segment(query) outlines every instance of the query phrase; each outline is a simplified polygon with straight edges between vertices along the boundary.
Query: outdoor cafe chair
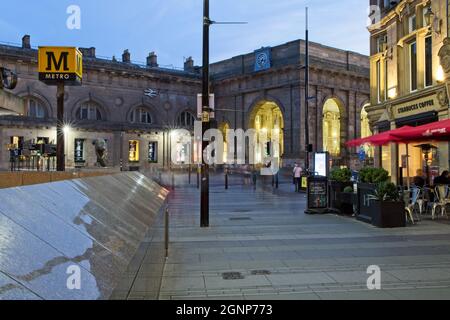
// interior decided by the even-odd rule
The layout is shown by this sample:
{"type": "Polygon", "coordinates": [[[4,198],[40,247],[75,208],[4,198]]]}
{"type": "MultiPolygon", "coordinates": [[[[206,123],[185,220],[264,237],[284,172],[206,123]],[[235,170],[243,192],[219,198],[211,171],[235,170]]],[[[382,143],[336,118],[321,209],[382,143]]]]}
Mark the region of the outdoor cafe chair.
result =
{"type": "Polygon", "coordinates": [[[411,198],[404,202],[408,204],[407,205],[406,209],[410,218],[414,225],[414,213],[416,217],[416,221],[421,221],[422,215],[424,208],[424,200],[423,195],[424,195],[423,191],[420,187],[414,186],[413,186],[410,191],[411,192],[407,192],[407,195],[411,198]]]}
{"type": "Polygon", "coordinates": [[[403,190],[399,190],[400,197],[401,196],[403,196],[403,200],[405,204],[405,208],[406,220],[407,222],[409,219],[414,226],[415,222],[413,215],[414,207],[412,204],[412,199],[411,195],[409,191],[404,192],[403,190]]]}
{"type": "Polygon", "coordinates": [[[450,199],[447,198],[448,190],[448,186],[444,185],[439,185],[435,187],[435,202],[433,203],[432,212],[432,220],[434,220],[436,215],[436,209],[439,208],[441,209],[441,215],[444,216],[444,215],[448,218],[447,212],[446,210],[446,206],[450,204],[450,199]]]}

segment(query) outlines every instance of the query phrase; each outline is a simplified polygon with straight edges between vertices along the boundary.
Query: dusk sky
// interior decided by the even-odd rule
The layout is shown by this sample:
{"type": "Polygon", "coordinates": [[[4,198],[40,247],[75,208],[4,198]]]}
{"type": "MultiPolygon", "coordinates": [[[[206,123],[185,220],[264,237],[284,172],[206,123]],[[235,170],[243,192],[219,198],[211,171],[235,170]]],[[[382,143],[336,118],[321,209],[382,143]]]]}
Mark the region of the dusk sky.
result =
{"type": "MultiPolygon", "coordinates": [[[[38,1],[24,0],[0,1],[0,42],[20,43],[21,36],[30,33],[33,46],[46,45],[65,45],[83,47],[96,47],[98,56],[111,57],[115,55],[119,60],[124,49],[130,49],[133,61],[143,62],[150,51],[157,52],[160,65],[173,65],[180,68],[183,64],[183,58],[193,55],[196,65],[201,65],[202,13],[203,0],[70,0],[42,0],[38,1]],[[66,26],[66,21],[69,16],[66,12],[68,5],[78,5],[81,9],[81,30],[69,30],[66,26]]],[[[367,54],[369,50],[369,35],[366,28],[368,1],[360,0],[335,1],[331,0],[210,0],[211,18],[217,21],[246,21],[249,25],[214,25],[211,30],[211,60],[215,61],[254,51],[263,46],[273,46],[304,37],[305,25],[304,6],[310,6],[310,40],[331,46],[367,54]]]]}

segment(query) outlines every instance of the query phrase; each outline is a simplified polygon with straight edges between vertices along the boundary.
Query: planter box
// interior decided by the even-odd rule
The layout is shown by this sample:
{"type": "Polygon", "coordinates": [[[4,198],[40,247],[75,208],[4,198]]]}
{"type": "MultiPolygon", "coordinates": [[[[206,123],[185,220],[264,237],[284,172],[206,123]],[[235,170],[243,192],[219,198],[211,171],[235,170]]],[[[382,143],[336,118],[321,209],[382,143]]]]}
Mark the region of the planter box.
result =
{"type": "Polygon", "coordinates": [[[369,200],[375,194],[376,185],[367,183],[358,183],[357,188],[357,194],[356,211],[357,219],[364,222],[372,224],[373,217],[371,211],[371,204],[374,202],[369,200]]]}
{"type": "Polygon", "coordinates": [[[353,193],[341,193],[340,196],[341,201],[340,202],[340,210],[341,214],[348,215],[353,215],[354,213],[354,202],[357,196],[353,193]]]}
{"type": "Polygon", "coordinates": [[[387,202],[376,201],[372,201],[372,224],[380,228],[395,228],[406,227],[406,220],[405,207],[404,202],[393,202],[385,201],[387,202]]]}
{"type": "MultiPolygon", "coordinates": [[[[343,214],[348,214],[343,211],[349,212],[348,211],[348,204],[352,200],[349,200],[345,202],[341,201],[343,200],[343,192],[346,187],[353,187],[353,183],[351,182],[347,182],[343,183],[343,182],[330,181],[329,185],[330,189],[329,194],[329,203],[331,208],[340,212],[343,214]],[[344,206],[345,208],[342,207],[344,206]]],[[[353,209],[350,210],[353,212],[353,209]]]]}

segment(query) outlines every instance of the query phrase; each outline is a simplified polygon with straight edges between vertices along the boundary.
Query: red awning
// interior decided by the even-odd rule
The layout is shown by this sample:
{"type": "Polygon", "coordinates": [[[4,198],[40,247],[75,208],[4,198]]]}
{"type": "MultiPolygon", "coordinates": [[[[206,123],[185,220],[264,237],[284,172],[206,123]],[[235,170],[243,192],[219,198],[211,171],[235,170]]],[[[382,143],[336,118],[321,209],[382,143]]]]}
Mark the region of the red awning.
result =
{"type": "Polygon", "coordinates": [[[409,126],[405,126],[400,128],[388,131],[375,135],[365,138],[357,139],[347,142],[347,146],[352,147],[357,147],[365,144],[369,144],[375,146],[379,146],[387,144],[391,142],[401,142],[402,138],[398,137],[397,135],[415,128],[409,126]]]}
{"type": "Polygon", "coordinates": [[[417,127],[411,127],[407,130],[400,132],[393,133],[394,137],[401,140],[399,142],[419,142],[433,140],[450,140],[450,119],[435,122],[417,127]]]}

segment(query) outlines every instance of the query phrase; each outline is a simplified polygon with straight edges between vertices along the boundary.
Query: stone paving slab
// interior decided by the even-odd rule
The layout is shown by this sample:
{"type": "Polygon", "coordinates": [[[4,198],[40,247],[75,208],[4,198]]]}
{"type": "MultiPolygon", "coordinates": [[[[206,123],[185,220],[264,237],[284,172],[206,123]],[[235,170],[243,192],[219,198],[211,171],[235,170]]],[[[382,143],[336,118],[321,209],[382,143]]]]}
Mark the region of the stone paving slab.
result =
{"type": "MultiPolygon", "coordinates": [[[[378,229],[349,217],[333,215],[304,215],[305,195],[292,193],[291,183],[282,183],[279,190],[273,190],[270,185],[263,186],[259,184],[256,191],[251,187],[234,184],[226,191],[220,183],[221,177],[212,176],[210,228],[204,229],[199,228],[199,193],[197,189],[186,184],[175,190],[170,199],[171,229],[171,253],[166,265],[160,299],[182,299],[283,300],[336,299],[341,300],[358,299],[365,300],[418,299],[423,298],[450,299],[450,252],[450,225],[432,221],[428,218],[416,225],[401,229],[378,229]],[[380,265],[382,273],[382,291],[367,290],[367,266],[380,265]],[[240,272],[241,280],[223,280],[223,272],[240,272]]],[[[134,298],[145,298],[145,292],[140,292],[134,298]]]]}

